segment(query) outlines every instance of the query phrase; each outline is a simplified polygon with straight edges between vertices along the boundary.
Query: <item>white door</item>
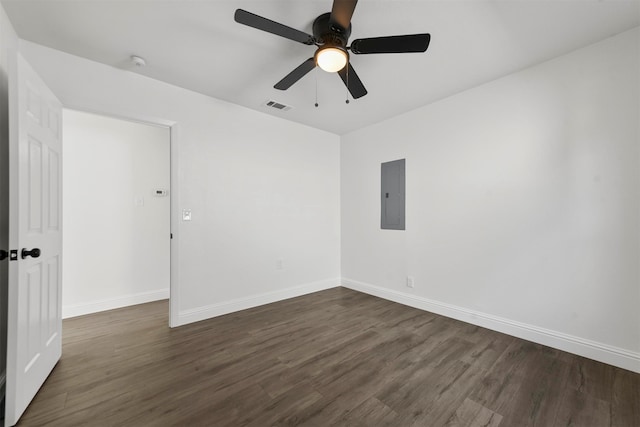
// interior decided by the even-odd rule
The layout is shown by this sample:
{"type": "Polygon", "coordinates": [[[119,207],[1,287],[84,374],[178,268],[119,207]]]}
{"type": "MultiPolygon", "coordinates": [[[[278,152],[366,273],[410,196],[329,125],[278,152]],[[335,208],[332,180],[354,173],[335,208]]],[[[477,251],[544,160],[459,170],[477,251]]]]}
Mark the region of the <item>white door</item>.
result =
{"type": "Polygon", "coordinates": [[[18,82],[10,87],[10,125],[18,125],[10,130],[10,249],[17,250],[9,264],[9,286],[7,342],[6,425],[15,425],[60,358],[62,321],[61,314],[61,167],[62,163],[61,140],[61,104],[24,59],[19,54],[14,76],[18,82]],[[33,251],[30,256],[25,252],[38,248],[40,252],[39,256],[33,251]]]}

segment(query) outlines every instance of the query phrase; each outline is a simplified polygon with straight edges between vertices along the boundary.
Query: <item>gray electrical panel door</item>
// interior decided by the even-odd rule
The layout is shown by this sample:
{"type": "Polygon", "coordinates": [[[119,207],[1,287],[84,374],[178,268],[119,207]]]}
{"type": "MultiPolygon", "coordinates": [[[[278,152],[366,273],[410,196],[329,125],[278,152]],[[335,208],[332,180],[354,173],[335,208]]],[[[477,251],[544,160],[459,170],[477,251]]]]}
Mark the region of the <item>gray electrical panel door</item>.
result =
{"type": "Polygon", "coordinates": [[[405,158],[399,160],[382,163],[381,168],[381,229],[405,230],[405,158]]]}

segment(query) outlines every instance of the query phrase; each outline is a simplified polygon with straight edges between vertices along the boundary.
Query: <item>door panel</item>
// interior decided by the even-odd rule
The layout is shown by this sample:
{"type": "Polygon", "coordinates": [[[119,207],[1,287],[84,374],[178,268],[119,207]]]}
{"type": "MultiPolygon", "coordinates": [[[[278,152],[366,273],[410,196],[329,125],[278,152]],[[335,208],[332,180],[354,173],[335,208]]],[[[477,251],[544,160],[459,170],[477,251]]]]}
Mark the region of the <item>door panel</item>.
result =
{"type": "Polygon", "coordinates": [[[29,218],[29,223],[28,232],[31,234],[39,234],[42,230],[42,168],[42,143],[29,135],[29,152],[28,163],[25,165],[28,171],[28,195],[27,214],[29,218]]]}
{"type": "Polygon", "coordinates": [[[48,220],[47,225],[49,231],[58,231],[60,227],[60,206],[59,206],[61,195],[61,184],[60,180],[61,174],[60,162],[58,153],[50,150],[48,160],[48,178],[49,188],[48,195],[49,195],[47,208],[48,214],[47,216],[48,220]]]}
{"type": "Polygon", "coordinates": [[[18,231],[10,236],[10,246],[19,250],[18,260],[9,263],[9,283],[6,418],[6,425],[15,425],[61,356],[61,195],[61,168],[62,164],[61,139],[61,106],[59,102],[24,59],[18,55],[16,70],[18,89],[10,93],[10,115],[17,115],[17,132],[11,132],[18,137],[10,139],[10,153],[14,153],[10,167],[10,229],[18,231]],[[22,248],[29,250],[40,248],[40,257],[20,256],[22,248]]]}

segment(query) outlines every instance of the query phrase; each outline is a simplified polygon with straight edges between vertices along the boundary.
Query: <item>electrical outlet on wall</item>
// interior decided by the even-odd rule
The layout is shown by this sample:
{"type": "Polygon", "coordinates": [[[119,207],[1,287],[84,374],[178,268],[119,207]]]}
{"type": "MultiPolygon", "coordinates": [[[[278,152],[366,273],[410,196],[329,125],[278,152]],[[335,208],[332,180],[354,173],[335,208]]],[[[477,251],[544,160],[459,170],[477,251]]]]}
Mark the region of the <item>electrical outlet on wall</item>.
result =
{"type": "Polygon", "coordinates": [[[410,288],[414,288],[414,277],[412,276],[407,276],[406,281],[406,286],[410,288]]]}

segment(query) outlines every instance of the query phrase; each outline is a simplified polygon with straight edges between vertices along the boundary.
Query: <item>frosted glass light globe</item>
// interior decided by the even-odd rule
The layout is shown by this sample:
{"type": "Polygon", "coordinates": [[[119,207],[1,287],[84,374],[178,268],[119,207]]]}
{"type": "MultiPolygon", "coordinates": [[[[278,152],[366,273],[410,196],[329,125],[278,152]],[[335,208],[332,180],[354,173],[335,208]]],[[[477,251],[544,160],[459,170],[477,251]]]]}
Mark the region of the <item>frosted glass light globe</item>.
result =
{"type": "Polygon", "coordinates": [[[316,60],[318,66],[325,71],[330,72],[336,72],[344,68],[347,63],[347,54],[344,50],[334,47],[328,47],[322,49],[318,51],[317,55],[316,60]]]}

